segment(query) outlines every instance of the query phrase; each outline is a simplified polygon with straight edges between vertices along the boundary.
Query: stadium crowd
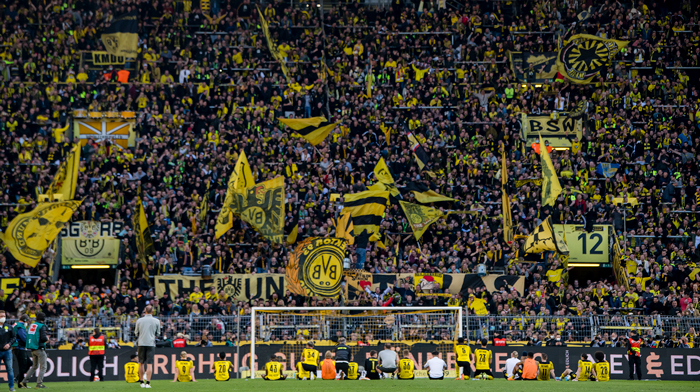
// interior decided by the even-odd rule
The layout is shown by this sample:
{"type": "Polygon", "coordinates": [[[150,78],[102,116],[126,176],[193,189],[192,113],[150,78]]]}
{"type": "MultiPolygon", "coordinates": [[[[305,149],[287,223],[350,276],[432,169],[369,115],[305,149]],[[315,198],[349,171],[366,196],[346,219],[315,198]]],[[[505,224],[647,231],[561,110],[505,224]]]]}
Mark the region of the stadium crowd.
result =
{"type": "MultiPolygon", "coordinates": [[[[49,254],[29,275],[41,278],[22,280],[22,288],[6,294],[1,306],[10,313],[42,311],[50,316],[135,315],[149,301],[157,302],[161,316],[230,315],[253,306],[338,305],[342,301],[294,297],[252,298],[246,304],[230,300],[224,292],[182,293],[173,298],[155,298],[150,277],[211,265],[214,273],[283,273],[293,246],[271,244],[239,219],[224,237],[214,240],[214,226],[225,197],[227,181],[240,151],[246,151],[256,183],[284,175],[286,188],[287,234],[298,212],[300,238],[333,234],[331,220],[339,207],[329,202],[330,195],[360,192],[377,182],[372,169],[383,156],[399,188],[430,189],[459,201],[436,203],[440,208],[471,209],[479,213],[451,214],[426,231],[419,248],[399,204],[388,206],[382,225],[384,249],[359,236],[349,253],[355,263],[355,249],[368,248],[364,270],[380,273],[430,272],[471,273],[481,263],[489,269],[526,277],[525,291],[477,292],[417,299],[406,291],[386,292],[406,305],[464,305],[478,315],[643,315],[700,316],[700,286],[693,272],[700,257],[697,206],[700,201],[697,152],[699,103],[697,70],[681,68],[699,66],[698,10],[691,1],[647,2],[573,1],[467,1],[455,8],[435,2],[396,1],[383,8],[359,2],[343,2],[322,10],[316,2],[267,2],[259,5],[289,69],[290,83],[267,49],[255,6],[250,0],[218,0],[204,13],[195,1],[125,0],[113,9],[108,1],[7,0],[0,4],[0,155],[3,196],[0,225],[3,229],[17,213],[33,208],[73,143],[66,127],[73,110],[138,112],[136,147],[122,150],[106,141],[89,140],[82,148],[82,163],[76,199],[84,199],[73,220],[123,220],[129,227],[140,186],[156,251],[147,266],[138,262],[134,231],[125,230],[120,251],[119,285],[49,280],[49,254]],[[624,261],[632,286],[627,289],[606,272],[597,280],[567,282],[561,259],[549,254],[536,264],[520,263],[517,245],[503,242],[501,217],[500,152],[506,151],[515,233],[528,234],[550,214],[554,223],[611,224],[625,250],[624,261]],[[631,42],[591,84],[574,84],[556,79],[537,85],[517,80],[508,58],[508,51],[552,52],[569,36],[584,33],[631,42]],[[520,115],[568,112],[582,102],[586,113],[581,141],[571,136],[572,149],[551,153],[563,190],[554,207],[541,206],[540,187],[532,182],[518,187],[514,181],[540,177],[539,157],[522,137],[520,115]],[[139,13],[139,54],[127,83],[117,83],[119,67],[82,67],[81,54],[102,49],[100,35],[114,14],[136,7],[139,13]],[[297,117],[322,116],[340,123],[322,144],[313,147],[275,120],[292,114],[297,117]],[[435,179],[419,171],[404,130],[413,132],[427,152],[435,179]],[[599,162],[622,165],[610,179],[595,171],[599,162]],[[202,197],[209,193],[206,219],[199,219],[202,197]],[[623,196],[638,201],[620,208],[612,200],[623,196]],[[596,8],[583,23],[578,15],[592,4],[596,8]]],[[[7,251],[1,256],[3,277],[19,276],[25,270],[7,251]]],[[[364,295],[345,304],[369,305],[383,299],[364,295]]],[[[519,70],[529,82],[538,70],[519,70]]],[[[401,192],[404,200],[413,201],[410,192],[401,192]]]]}

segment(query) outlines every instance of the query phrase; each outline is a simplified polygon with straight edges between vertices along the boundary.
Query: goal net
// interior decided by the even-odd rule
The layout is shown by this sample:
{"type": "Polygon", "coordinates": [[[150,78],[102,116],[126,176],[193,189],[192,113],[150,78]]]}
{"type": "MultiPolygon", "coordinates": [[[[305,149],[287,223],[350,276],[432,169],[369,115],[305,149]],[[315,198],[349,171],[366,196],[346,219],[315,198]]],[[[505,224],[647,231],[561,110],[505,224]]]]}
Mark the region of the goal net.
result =
{"type": "MultiPolygon", "coordinates": [[[[269,361],[272,355],[276,355],[288,376],[293,376],[307,342],[313,341],[322,358],[325,352],[336,347],[339,338],[344,336],[353,356],[353,361],[362,367],[371,350],[381,351],[386,343],[391,343],[393,350],[400,351],[408,349],[418,368],[422,370],[422,364],[432,357],[432,352],[437,351],[447,363],[450,358],[454,363],[453,345],[456,339],[462,336],[462,307],[325,307],[277,308],[256,307],[252,309],[250,360],[251,378],[262,377],[265,363],[269,361]]],[[[418,371],[417,377],[423,375],[418,371]]]]}

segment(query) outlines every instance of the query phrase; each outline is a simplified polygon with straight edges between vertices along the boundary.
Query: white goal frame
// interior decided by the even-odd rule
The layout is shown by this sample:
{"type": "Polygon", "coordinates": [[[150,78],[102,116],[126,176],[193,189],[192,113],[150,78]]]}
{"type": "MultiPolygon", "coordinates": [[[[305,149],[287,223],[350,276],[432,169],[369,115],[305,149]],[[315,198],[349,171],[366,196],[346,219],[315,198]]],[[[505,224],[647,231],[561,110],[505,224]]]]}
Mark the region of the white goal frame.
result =
{"type": "Polygon", "coordinates": [[[413,312],[428,311],[443,311],[452,312],[457,311],[458,315],[457,322],[457,337],[463,337],[463,307],[458,307],[443,306],[441,307],[293,307],[285,308],[277,307],[273,308],[269,307],[251,307],[251,326],[250,369],[251,379],[255,379],[255,363],[256,325],[256,311],[279,311],[287,308],[290,312],[305,311],[359,311],[390,311],[393,313],[399,311],[413,312]]]}

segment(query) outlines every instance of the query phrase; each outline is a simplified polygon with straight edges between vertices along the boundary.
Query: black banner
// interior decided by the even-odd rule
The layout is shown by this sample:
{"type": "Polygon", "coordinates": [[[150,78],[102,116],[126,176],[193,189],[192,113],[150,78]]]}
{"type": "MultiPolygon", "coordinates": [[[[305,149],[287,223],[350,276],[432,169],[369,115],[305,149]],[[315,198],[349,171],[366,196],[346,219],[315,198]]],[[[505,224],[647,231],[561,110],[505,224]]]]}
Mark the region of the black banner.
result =
{"type": "MultiPolygon", "coordinates": [[[[489,347],[493,352],[494,361],[492,368],[495,377],[501,377],[506,361],[512,352],[533,351],[537,360],[542,353],[546,353],[554,366],[555,373],[559,376],[567,367],[575,371],[581,354],[593,355],[597,351],[603,351],[610,363],[611,379],[627,379],[629,372],[626,350],[619,348],[518,347],[489,347]]],[[[642,349],[643,378],[657,380],[697,381],[700,377],[700,351],[691,349],[642,349]]],[[[71,381],[85,381],[89,379],[90,363],[87,351],[49,350],[47,371],[44,382],[71,381]]],[[[213,379],[214,375],[211,371],[211,366],[218,358],[218,353],[225,351],[236,370],[241,366],[250,366],[249,344],[240,348],[240,358],[236,353],[236,348],[223,346],[208,348],[187,347],[189,358],[193,360],[197,379],[213,379]]],[[[424,363],[432,357],[431,351],[438,351],[450,370],[455,370],[455,357],[452,351],[452,342],[435,343],[395,344],[396,349],[408,348],[418,368],[422,369],[424,363]]],[[[273,353],[278,355],[285,370],[292,370],[294,363],[298,361],[303,347],[301,342],[297,348],[292,344],[263,344],[256,346],[256,370],[264,369],[264,364],[273,353]]],[[[132,354],[136,354],[136,348],[125,348],[117,350],[107,350],[105,354],[105,380],[124,380],[124,367],[132,354]]],[[[175,369],[175,361],[182,349],[158,348],[154,358],[153,380],[172,380],[175,369]]],[[[362,366],[370,351],[384,349],[380,344],[368,346],[351,346],[355,361],[362,366]]],[[[334,347],[325,345],[317,345],[316,349],[323,352],[334,347]]],[[[0,378],[6,381],[7,377],[3,367],[0,378]]]]}

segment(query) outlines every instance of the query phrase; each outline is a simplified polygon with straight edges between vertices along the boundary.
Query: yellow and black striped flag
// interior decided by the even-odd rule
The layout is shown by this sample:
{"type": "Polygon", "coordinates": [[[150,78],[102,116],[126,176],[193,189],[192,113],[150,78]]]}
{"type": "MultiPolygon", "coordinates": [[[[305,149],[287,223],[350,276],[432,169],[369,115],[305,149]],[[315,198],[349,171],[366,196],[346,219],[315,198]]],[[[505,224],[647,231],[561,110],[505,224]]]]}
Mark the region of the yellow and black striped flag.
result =
{"type": "Polygon", "coordinates": [[[445,215],[444,213],[439,210],[434,208],[406,202],[400,201],[401,206],[407,219],[413,230],[416,240],[419,240],[430,225],[438,220],[445,215]]]}
{"type": "Polygon", "coordinates": [[[134,8],[133,10],[118,16],[113,19],[109,27],[106,28],[101,36],[102,42],[107,52],[112,55],[132,58],[136,58],[138,54],[138,11],[134,8]]]}
{"type": "Polygon", "coordinates": [[[47,192],[50,201],[54,199],[54,194],[62,194],[62,200],[73,200],[75,197],[76,187],[78,178],[80,162],[80,146],[77,144],[72,147],[67,159],[59,165],[57,173],[55,174],[47,192]]]}
{"type": "Polygon", "coordinates": [[[134,231],[136,235],[136,244],[139,258],[143,264],[147,264],[149,256],[155,253],[154,245],[153,242],[143,206],[143,205],[140,195],[137,199],[137,202],[134,215],[132,217],[132,222],[134,227],[134,231]]]}
{"type": "Polygon", "coordinates": [[[287,245],[292,245],[297,241],[299,226],[299,212],[297,209],[293,214],[292,220],[289,224],[289,234],[287,235],[286,242],[287,245]]]}
{"type": "Polygon", "coordinates": [[[344,206],[341,213],[351,215],[354,227],[354,232],[356,236],[361,234],[366,230],[370,235],[379,232],[379,227],[384,215],[390,193],[389,191],[367,191],[359,193],[344,195],[344,206]]]}
{"type": "Polygon", "coordinates": [[[392,196],[397,197],[401,194],[396,187],[394,180],[387,165],[382,157],[376,165],[374,169],[374,173],[376,177],[381,183],[385,185],[390,192],[392,196]]]}
{"type": "Polygon", "coordinates": [[[312,118],[292,119],[284,119],[280,118],[279,121],[294,130],[305,139],[315,146],[321,143],[338,124],[339,123],[329,123],[325,117],[310,117],[312,118]]]}

